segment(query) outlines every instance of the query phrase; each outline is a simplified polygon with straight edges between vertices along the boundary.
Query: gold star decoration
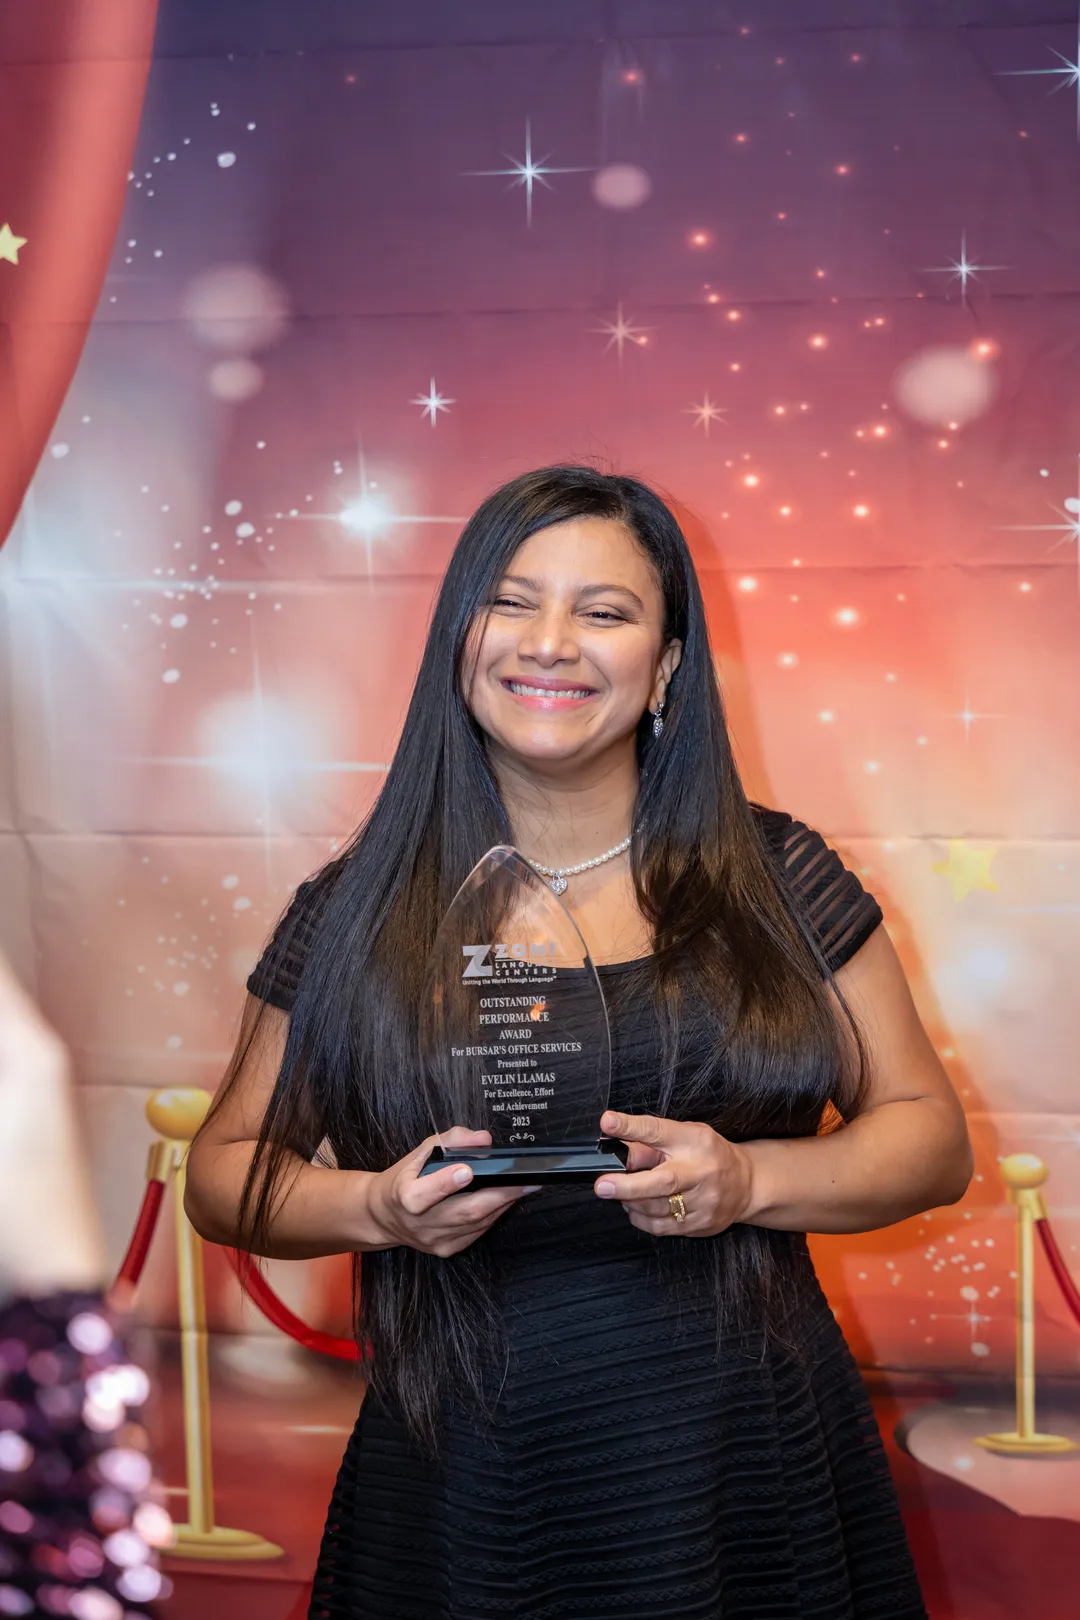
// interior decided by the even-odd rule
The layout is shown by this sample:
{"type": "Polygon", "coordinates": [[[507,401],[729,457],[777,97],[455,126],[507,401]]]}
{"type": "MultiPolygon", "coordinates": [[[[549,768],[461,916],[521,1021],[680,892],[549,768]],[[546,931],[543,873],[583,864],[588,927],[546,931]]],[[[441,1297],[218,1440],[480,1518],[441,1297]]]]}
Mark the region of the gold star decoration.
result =
{"type": "Polygon", "coordinates": [[[947,860],[933,863],[933,872],[948,877],[954,901],[959,902],[975,889],[997,892],[999,887],[996,881],[990,874],[990,866],[997,853],[996,849],[974,850],[963,840],[949,840],[947,860]]]}
{"type": "Polygon", "coordinates": [[[26,243],[27,239],[17,236],[12,230],[9,223],[5,222],[0,228],[0,258],[15,265],[19,263],[18,256],[19,251],[26,243]]]}

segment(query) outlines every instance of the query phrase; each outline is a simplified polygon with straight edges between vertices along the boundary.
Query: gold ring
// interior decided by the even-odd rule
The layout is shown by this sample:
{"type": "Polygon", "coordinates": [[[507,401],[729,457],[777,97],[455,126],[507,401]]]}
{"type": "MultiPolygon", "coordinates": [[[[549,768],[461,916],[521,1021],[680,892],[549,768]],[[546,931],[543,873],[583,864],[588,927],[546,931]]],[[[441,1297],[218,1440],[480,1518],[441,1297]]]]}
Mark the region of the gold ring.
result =
{"type": "Polygon", "coordinates": [[[686,1219],[686,1208],[682,1194],[677,1193],[669,1196],[669,1212],[676,1222],[680,1224],[686,1219]]]}

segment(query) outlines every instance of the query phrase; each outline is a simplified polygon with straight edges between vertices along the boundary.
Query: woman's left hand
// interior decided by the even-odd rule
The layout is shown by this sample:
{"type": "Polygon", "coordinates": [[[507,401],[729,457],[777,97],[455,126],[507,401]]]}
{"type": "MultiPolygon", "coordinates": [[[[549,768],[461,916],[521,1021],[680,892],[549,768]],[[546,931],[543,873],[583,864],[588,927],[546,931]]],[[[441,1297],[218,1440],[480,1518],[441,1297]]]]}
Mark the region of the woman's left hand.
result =
{"type": "Polygon", "coordinates": [[[596,1195],[624,1203],[632,1225],[657,1237],[716,1235],[744,1218],[751,1204],[753,1175],[751,1158],[745,1147],[732,1143],[705,1124],[606,1112],[600,1126],[606,1136],[628,1143],[631,1152],[626,1174],[601,1176],[595,1184],[596,1195]],[[675,1219],[675,1210],[685,1208],[684,1220],[675,1219]]]}

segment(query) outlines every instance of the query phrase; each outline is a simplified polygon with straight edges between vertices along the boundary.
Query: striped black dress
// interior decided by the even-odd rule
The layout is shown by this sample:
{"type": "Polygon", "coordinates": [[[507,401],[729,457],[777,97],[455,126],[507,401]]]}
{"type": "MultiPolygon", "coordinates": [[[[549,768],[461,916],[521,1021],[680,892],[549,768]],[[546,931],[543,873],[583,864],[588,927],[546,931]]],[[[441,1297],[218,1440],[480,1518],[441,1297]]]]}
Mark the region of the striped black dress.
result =
{"type": "MultiPolygon", "coordinates": [[[[802,1234],[769,1233],[791,1282],[788,1330],[765,1348],[755,1331],[718,1333],[713,1294],[695,1275],[695,1257],[731,1237],[658,1243],[586,1188],[546,1190],[515,1207],[483,1240],[496,1246],[508,1345],[491,1422],[451,1410],[438,1466],[415,1453],[396,1414],[368,1397],[348,1445],[333,1494],[314,1585],[310,1620],[811,1620],[926,1620],[882,1444],[857,1369],[818,1283],[802,1234]]],[[[761,829],[834,969],[851,957],[882,919],[879,907],[817,834],[780,812],[760,811],[761,829]]],[[[643,1111],[659,1063],[659,1031],[636,963],[599,969],[611,1016],[615,1060],[612,1106],[643,1111]]],[[[269,951],[249,984],[254,993],[288,1010],[301,964],[295,948],[286,961],[269,951]]],[[[296,905],[314,904],[308,889],[296,905]]]]}

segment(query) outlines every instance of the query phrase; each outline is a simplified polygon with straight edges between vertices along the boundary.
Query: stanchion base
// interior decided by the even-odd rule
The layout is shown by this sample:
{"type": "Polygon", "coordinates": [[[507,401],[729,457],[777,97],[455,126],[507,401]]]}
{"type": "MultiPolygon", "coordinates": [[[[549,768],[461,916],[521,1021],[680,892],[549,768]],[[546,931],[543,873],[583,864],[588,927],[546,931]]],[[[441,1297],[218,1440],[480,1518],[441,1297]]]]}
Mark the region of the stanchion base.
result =
{"type": "Polygon", "coordinates": [[[162,1552],[168,1557],[213,1560],[270,1560],[284,1556],[283,1549],[253,1532],[216,1526],[208,1531],[200,1531],[187,1524],[175,1525],[176,1541],[162,1552]]]}
{"type": "Polygon", "coordinates": [[[974,1444],[992,1453],[1009,1456],[1040,1456],[1063,1455],[1075,1452],[1080,1449],[1075,1442],[1065,1437],[1038,1433],[1025,1437],[1014,1431],[1008,1432],[992,1433],[974,1438],[974,1444]]]}

